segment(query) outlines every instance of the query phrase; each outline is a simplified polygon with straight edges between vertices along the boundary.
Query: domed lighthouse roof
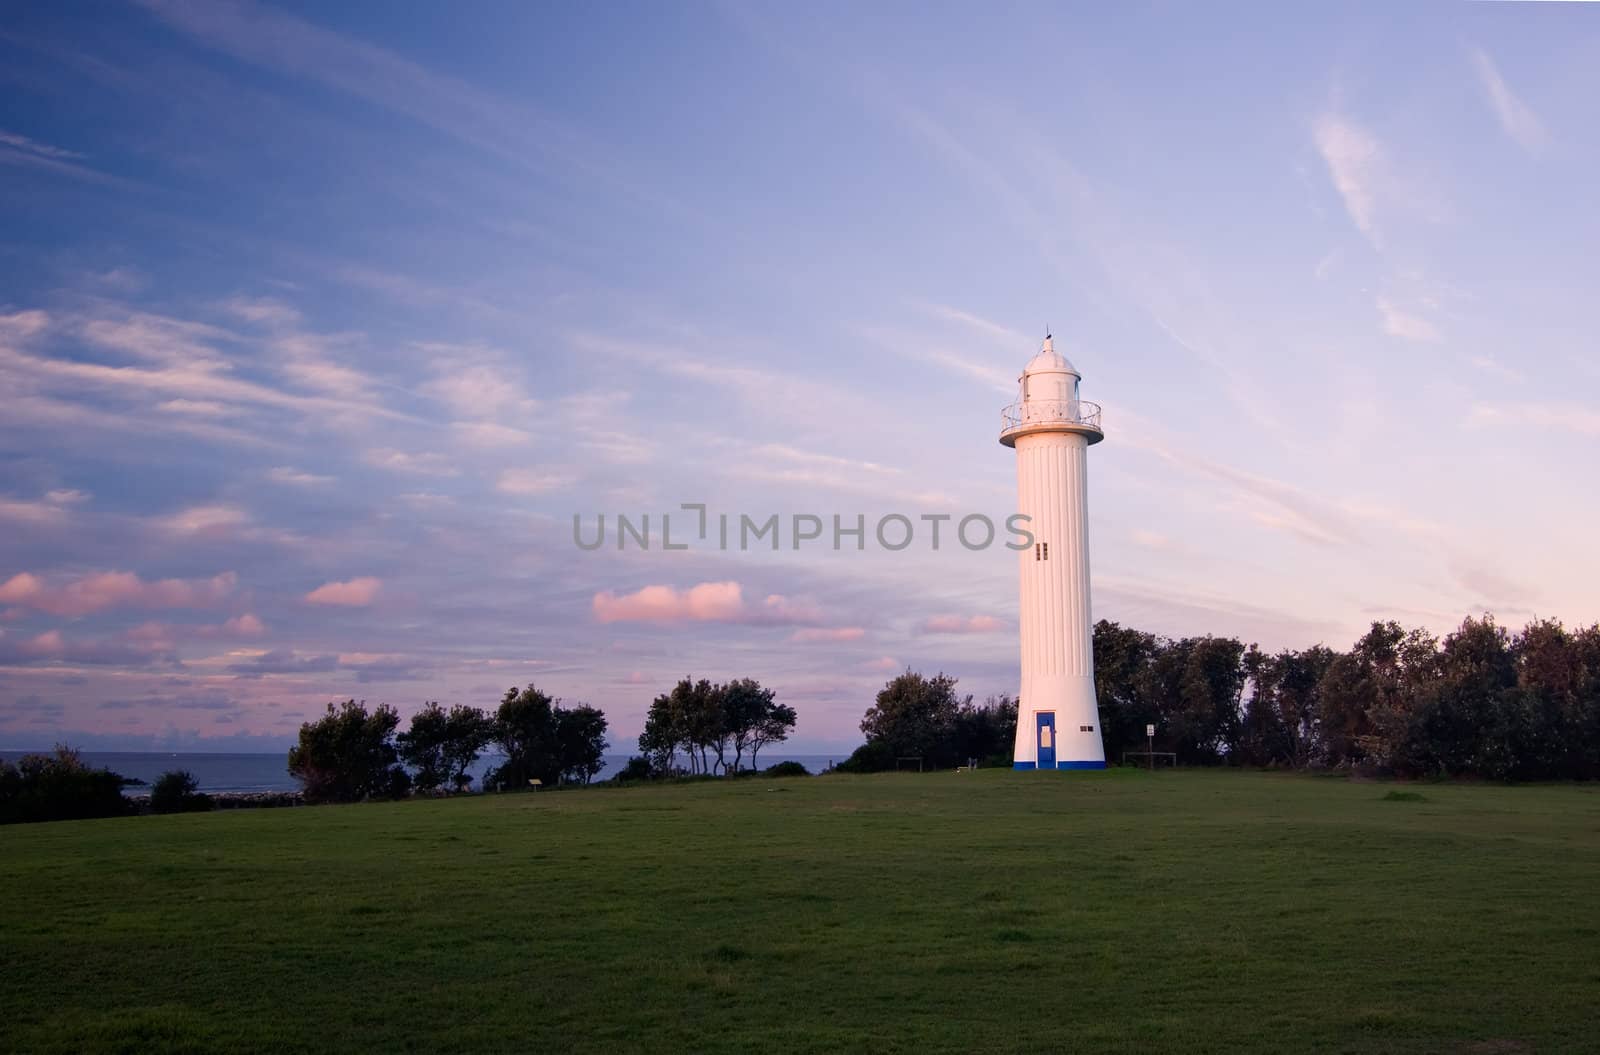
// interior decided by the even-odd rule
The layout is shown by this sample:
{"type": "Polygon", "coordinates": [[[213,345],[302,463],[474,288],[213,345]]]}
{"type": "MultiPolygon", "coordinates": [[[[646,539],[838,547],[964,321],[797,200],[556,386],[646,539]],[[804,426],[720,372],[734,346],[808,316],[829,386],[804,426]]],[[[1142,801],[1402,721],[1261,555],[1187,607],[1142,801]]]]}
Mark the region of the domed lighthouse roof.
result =
{"type": "Polygon", "coordinates": [[[1018,437],[1038,433],[1072,433],[1084,435],[1089,445],[1103,440],[1099,405],[1079,399],[1080,374],[1064,356],[1055,350],[1052,337],[1047,335],[1040,350],[1028,363],[1019,379],[1018,401],[1003,409],[1000,443],[1013,448],[1018,437]]]}
{"type": "Polygon", "coordinates": [[[1047,335],[1040,350],[1026,366],[1024,372],[1025,376],[1042,373],[1066,373],[1078,377],[1082,377],[1072,364],[1061,354],[1054,349],[1052,336],[1047,335]]]}

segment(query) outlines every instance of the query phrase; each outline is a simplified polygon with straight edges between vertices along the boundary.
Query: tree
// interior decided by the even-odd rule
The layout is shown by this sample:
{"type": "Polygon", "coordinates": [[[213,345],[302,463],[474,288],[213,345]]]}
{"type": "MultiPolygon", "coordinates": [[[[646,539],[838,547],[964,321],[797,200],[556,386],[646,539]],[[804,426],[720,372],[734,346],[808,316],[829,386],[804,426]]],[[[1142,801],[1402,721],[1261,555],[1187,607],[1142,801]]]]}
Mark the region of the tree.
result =
{"type": "Polygon", "coordinates": [[[562,780],[586,784],[603,768],[603,754],[607,746],[607,721],[602,711],[589,705],[580,705],[570,709],[554,707],[560,774],[562,780]]]}
{"type": "Polygon", "coordinates": [[[890,680],[877,695],[875,703],[863,716],[859,727],[869,742],[880,744],[895,757],[921,757],[928,767],[949,766],[956,758],[954,732],[961,705],[954,692],[957,680],[942,673],[930,678],[909,669],[890,680]]]}
{"type": "Polygon", "coordinates": [[[1240,664],[1251,689],[1241,734],[1241,751],[1244,761],[1259,765],[1280,765],[1304,768],[1320,755],[1322,748],[1318,688],[1331,665],[1340,657],[1330,649],[1319,644],[1303,651],[1284,650],[1269,656],[1252,644],[1240,664]]]}
{"type": "Polygon", "coordinates": [[[683,740],[681,725],[675,720],[669,695],[661,695],[654,700],[649,709],[638,743],[644,769],[631,769],[635,776],[629,779],[639,779],[645,771],[652,775],[669,775],[674,771],[676,757],[683,740]]]}
{"type": "Polygon", "coordinates": [[[1388,766],[1407,742],[1421,687],[1427,682],[1435,644],[1432,638],[1420,631],[1406,632],[1396,622],[1375,622],[1350,651],[1330,662],[1317,688],[1317,709],[1325,760],[1332,765],[1348,765],[1369,761],[1388,766]]]}
{"type": "Polygon", "coordinates": [[[657,696],[649,708],[639,742],[640,750],[657,773],[670,773],[676,768],[679,752],[686,757],[690,773],[736,772],[742,767],[746,750],[754,767],[760,748],[785,739],[798,720],[793,708],[775,703],[775,693],[749,677],[720,684],[684,677],[668,693],[657,696]]]}
{"type": "Polygon", "coordinates": [[[797,713],[793,707],[775,702],[769,694],[766,708],[747,735],[751,753],[751,767],[756,769],[759,751],[764,747],[785,741],[797,723],[797,713]]]}
{"type": "Polygon", "coordinates": [[[953,752],[959,762],[972,759],[1009,764],[1015,742],[1018,713],[1018,704],[1015,698],[1004,694],[997,696],[990,696],[981,704],[974,704],[971,697],[967,697],[959,706],[955,722],[953,752]]]}
{"type": "Polygon", "coordinates": [[[585,784],[601,769],[607,724],[603,712],[586,704],[564,709],[559,700],[530,685],[522,690],[508,690],[494,719],[492,737],[506,755],[506,761],[485,779],[486,787],[521,788],[533,780],[552,785],[564,779],[585,784]]]}
{"type": "Polygon", "coordinates": [[[1532,732],[1523,730],[1523,701],[1513,691],[1517,685],[1516,663],[1508,633],[1488,616],[1480,620],[1467,618],[1459,629],[1447,636],[1437,653],[1435,678],[1412,705],[1404,734],[1391,737],[1390,762],[1402,770],[1448,776],[1475,774],[1497,779],[1532,776],[1534,769],[1520,765],[1519,747],[1526,748],[1532,732]]]}
{"type": "Polygon", "coordinates": [[[727,729],[724,721],[717,687],[704,678],[691,684],[686,677],[673,690],[673,702],[682,722],[686,741],[692,755],[697,750],[699,754],[699,772],[712,773],[713,767],[708,756],[708,750],[721,758],[726,750],[727,729]]]}
{"type": "Polygon", "coordinates": [[[288,752],[288,771],[302,784],[307,802],[352,802],[366,799],[402,797],[409,789],[409,777],[399,763],[393,738],[400,719],[395,709],[381,704],[369,713],[363,700],[360,704],[352,699],[336,706],[330,702],[322,719],[302,724],[297,745],[288,752]]]}
{"type": "Polygon", "coordinates": [[[51,754],[27,754],[14,765],[0,760],[0,824],[119,816],[130,812],[131,804],[122,794],[123,785],[132,782],[109,769],[93,767],[84,762],[77,751],[65,746],[58,746],[51,754]]]}
{"type": "MultiPolygon", "coordinates": [[[[734,750],[732,772],[738,772],[745,751],[752,747],[752,739],[769,716],[774,705],[775,691],[763,687],[755,679],[743,678],[718,687],[716,693],[721,712],[723,729],[734,750]]],[[[725,764],[724,772],[730,771],[725,764]]]]}
{"type": "Polygon", "coordinates": [[[471,783],[468,773],[492,735],[492,722],[481,709],[456,704],[447,712],[436,702],[429,702],[412,717],[408,730],[397,737],[398,752],[403,761],[414,769],[416,786],[427,791],[442,787],[459,791],[471,783]]]}
{"type": "Polygon", "coordinates": [[[710,772],[711,766],[707,751],[726,735],[716,688],[707,679],[696,681],[686,677],[679,680],[670,692],[656,697],[650,708],[640,740],[640,750],[652,758],[660,771],[669,772],[676,768],[676,758],[680,751],[686,756],[690,773],[710,772]]]}
{"type": "Polygon", "coordinates": [[[1103,742],[1108,759],[1118,757],[1123,750],[1144,750],[1146,744],[1145,725],[1158,721],[1159,714],[1154,704],[1144,696],[1148,684],[1145,672],[1158,650],[1158,641],[1154,635],[1101,619],[1094,627],[1092,640],[1095,683],[1103,742]]]}
{"type": "Polygon", "coordinates": [[[524,787],[530,779],[553,784],[559,779],[559,759],[555,733],[554,699],[531,684],[521,691],[514,688],[507,690],[493,721],[493,739],[505,756],[505,762],[485,781],[501,788],[524,787]]]}
{"type": "Polygon", "coordinates": [[[1240,700],[1245,680],[1242,665],[1245,648],[1237,639],[1207,636],[1164,642],[1150,668],[1156,684],[1148,696],[1156,701],[1161,715],[1159,727],[1181,763],[1215,764],[1229,759],[1238,745],[1241,721],[1240,700]]]}
{"type": "Polygon", "coordinates": [[[197,779],[186,770],[172,770],[162,774],[153,785],[150,798],[150,809],[158,814],[212,810],[214,804],[210,796],[199,793],[197,779]]]}

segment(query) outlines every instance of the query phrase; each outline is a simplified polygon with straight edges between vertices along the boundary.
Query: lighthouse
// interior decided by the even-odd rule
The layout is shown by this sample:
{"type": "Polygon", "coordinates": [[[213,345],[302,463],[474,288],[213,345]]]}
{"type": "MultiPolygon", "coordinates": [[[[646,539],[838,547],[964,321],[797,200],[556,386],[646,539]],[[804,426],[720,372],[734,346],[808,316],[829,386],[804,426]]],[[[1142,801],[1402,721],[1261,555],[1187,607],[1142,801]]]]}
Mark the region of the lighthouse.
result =
{"type": "Polygon", "coordinates": [[[1018,477],[1018,512],[1028,517],[1034,546],[1019,553],[1021,683],[1014,760],[1016,769],[1102,769],[1105,761],[1093,676],[1092,631],[1086,498],[1087,448],[1103,439],[1100,406],[1079,399],[1080,375],[1048,337],[1021,375],[1018,401],[1004,410],[1000,443],[1016,450],[1018,477]]]}

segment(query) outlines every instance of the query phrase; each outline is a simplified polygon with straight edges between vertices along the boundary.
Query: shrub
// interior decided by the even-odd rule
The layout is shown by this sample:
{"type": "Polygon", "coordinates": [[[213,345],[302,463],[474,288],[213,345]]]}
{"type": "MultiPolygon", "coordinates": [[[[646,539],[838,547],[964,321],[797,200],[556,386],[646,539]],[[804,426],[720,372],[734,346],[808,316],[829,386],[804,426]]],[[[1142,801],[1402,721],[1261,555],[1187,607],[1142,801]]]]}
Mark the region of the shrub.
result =
{"type": "Polygon", "coordinates": [[[131,804],[121,793],[127,779],[107,769],[87,766],[75,750],[59,745],[52,754],[31,754],[24,757],[14,766],[0,761],[0,823],[30,822],[119,816],[131,812],[131,804]]]}
{"type": "Polygon", "coordinates": [[[869,773],[895,769],[896,757],[892,748],[883,740],[870,740],[855,750],[846,760],[835,767],[838,771],[849,773],[869,773]]]}
{"type": "Polygon", "coordinates": [[[799,777],[811,775],[809,770],[801,763],[794,761],[783,761],[770,766],[763,772],[766,777],[799,777]]]}
{"type": "Polygon", "coordinates": [[[198,784],[192,774],[185,770],[174,770],[163,773],[153,785],[150,800],[151,811],[160,814],[211,810],[215,805],[210,796],[198,793],[198,784]]]}
{"type": "Polygon", "coordinates": [[[653,780],[661,775],[657,771],[648,758],[641,756],[632,756],[614,778],[618,782],[636,782],[653,780]]]}

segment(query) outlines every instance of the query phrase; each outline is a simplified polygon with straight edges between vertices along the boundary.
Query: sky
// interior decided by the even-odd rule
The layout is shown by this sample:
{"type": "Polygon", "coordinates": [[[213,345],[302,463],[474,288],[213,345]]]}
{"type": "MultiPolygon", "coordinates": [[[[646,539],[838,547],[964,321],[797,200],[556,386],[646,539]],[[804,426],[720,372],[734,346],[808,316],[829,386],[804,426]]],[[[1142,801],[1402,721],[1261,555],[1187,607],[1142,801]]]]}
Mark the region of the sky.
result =
{"type": "Polygon", "coordinates": [[[1018,686],[1016,554],[952,544],[956,521],[1014,511],[1015,454],[997,443],[1001,410],[1048,327],[1104,410],[1105,441],[1090,450],[1089,513],[1094,615],[1170,636],[1226,634],[1269,648],[1348,645],[1376,618],[1445,633],[1469,613],[1587,625],[1600,616],[1594,475],[1599,453],[1600,14],[1582,5],[1261,7],[989,5],[141,3],[9,5],[0,13],[0,748],[280,749],[330,701],[355,697],[410,713],[427,700],[491,707],[515,684],[605,708],[614,751],[632,748],[649,701],[680,677],[758,677],[800,712],[792,750],[848,750],[876,690],[898,670],[946,671],[979,698],[1018,686]],[[780,544],[738,545],[739,516],[780,517],[780,544]],[[652,522],[651,548],[615,545],[617,514],[652,522]],[[873,525],[897,512],[915,528],[905,549],[879,545],[873,525]],[[821,517],[823,539],[793,547],[793,515],[821,517]],[[868,533],[831,547],[831,518],[868,533]]]}

